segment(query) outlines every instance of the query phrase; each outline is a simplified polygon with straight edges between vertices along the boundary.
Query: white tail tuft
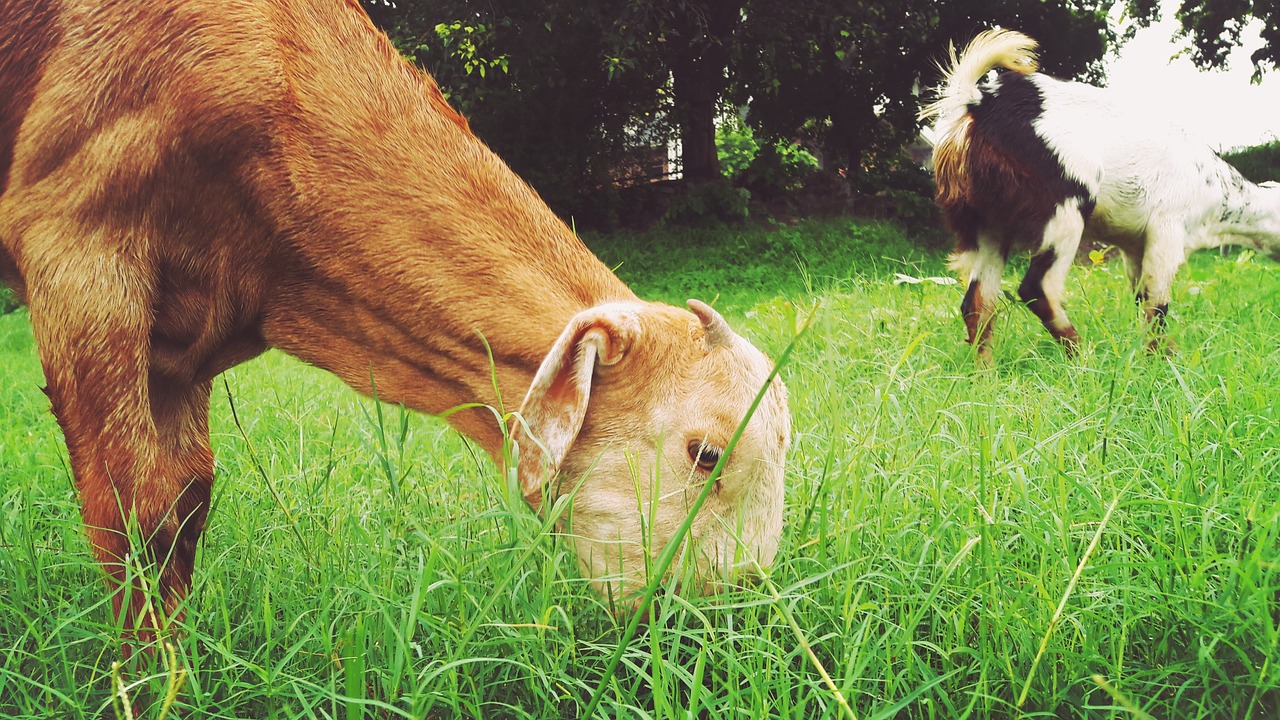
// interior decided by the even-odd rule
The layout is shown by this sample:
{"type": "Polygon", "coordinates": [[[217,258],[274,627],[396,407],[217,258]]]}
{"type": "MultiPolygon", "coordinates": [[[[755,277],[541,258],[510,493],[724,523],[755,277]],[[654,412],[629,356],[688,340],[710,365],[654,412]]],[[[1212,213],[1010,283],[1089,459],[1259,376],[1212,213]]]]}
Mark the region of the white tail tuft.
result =
{"type": "Polygon", "coordinates": [[[937,118],[940,131],[946,125],[955,124],[967,112],[967,106],[981,98],[977,85],[988,72],[997,66],[1025,74],[1033,73],[1039,68],[1035,51],[1037,47],[1036,41],[1017,31],[995,29],[985,31],[974,38],[957,58],[954,46],[950,48],[950,68],[943,67],[944,79],[939,98],[922,109],[919,116],[922,121],[937,118]]]}

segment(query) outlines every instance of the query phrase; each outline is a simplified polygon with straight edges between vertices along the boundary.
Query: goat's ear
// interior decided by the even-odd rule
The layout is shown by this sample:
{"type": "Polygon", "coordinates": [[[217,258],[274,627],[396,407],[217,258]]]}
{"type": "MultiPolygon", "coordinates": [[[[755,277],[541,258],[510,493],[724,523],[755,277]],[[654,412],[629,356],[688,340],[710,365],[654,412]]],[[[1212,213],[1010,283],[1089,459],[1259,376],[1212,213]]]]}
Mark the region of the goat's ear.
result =
{"type": "Polygon", "coordinates": [[[586,415],[596,365],[613,365],[621,360],[640,331],[637,305],[605,304],[582,311],[572,319],[543,361],[520,408],[520,417],[514,419],[510,437],[517,449],[518,473],[522,491],[527,502],[536,509],[540,508],[545,483],[554,478],[579,434],[586,415]]]}

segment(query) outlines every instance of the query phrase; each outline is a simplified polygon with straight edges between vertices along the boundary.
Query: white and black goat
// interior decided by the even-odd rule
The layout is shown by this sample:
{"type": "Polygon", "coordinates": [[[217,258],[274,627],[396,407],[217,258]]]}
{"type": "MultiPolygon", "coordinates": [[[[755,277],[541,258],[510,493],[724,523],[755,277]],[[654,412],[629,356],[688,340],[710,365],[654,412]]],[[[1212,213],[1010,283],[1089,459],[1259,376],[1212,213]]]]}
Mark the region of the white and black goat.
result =
{"type": "Polygon", "coordinates": [[[1112,91],[1037,74],[1036,41],[1011,30],[991,30],[978,35],[957,59],[953,51],[939,98],[921,112],[922,119],[936,118],[933,159],[937,185],[937,201],[958,242],[951,264],[969,283],[961,308],[971,345],[976,343],[979,361],[989,362],[991,326],[1005,261],[1012,250],[1028,250],[1034,253],[1018,294],[1070,354],[1080,339],[1061,306],[1065,279],[1083,235],[1120,248],[1124,254],[1129,281],[1155,332],[1162,331],[1175,273],[1193,250],[1230,244],[1250,246],[1280,260],[1280,185],[1250,183],[1206,146],[1158,116],[1125,105],[1112,91]],[[988,72],[997,67],[1010,70],[979,86],[988,72]]]}

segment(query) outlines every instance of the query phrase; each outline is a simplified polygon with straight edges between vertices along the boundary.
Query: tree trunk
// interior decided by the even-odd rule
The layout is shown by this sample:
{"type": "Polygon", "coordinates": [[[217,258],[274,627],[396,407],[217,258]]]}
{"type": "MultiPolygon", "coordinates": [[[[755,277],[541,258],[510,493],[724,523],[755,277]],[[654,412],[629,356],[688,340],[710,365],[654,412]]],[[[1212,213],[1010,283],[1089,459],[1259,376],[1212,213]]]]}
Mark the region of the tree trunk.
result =
{"type": "Polygon", "coordinates": [[[871,137],[877,119],[870,100],[863,101],[857,97],[852,97],[837,105],[831,115],[831,127],[825,144],[835,157],[836,163],[844,168],[846,180],[856,187],[862,179],[863,169],[862,164],[867,145],[867,139],[871,137]]]}
{"type": "Polygon", "coordinates": [[[715,120],[716,104],[726,85],[730,46],[741,19],[743,0],[711,0],[703,6],[694,8],[692,3],[686,6],[680,33],[684,46],[676,52],[672,67],[675,113],[681,135],[683,175],[687,182],[694,183],[720,179],[722,175],[715,142],[715,120]]]}
{"type": "Polygon", "coordinates": [[[722,175],[715,142],[715,107],[719,92],[710,76],[714,72],[723,73],[723,66],[715,70],[705,57],[694,57],[685,62],[678,62],[673,66],[674,93],[681,140],[681,153],[683,177],[690,183],[702,182],[719,179],[722,175]]]}

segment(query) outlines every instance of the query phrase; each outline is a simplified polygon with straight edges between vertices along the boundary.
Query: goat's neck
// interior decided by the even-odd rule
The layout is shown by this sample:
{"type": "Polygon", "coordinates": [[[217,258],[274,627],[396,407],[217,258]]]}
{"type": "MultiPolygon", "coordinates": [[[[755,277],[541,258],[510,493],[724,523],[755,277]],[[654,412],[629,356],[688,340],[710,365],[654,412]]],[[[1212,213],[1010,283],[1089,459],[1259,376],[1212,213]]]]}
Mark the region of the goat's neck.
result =
{"type": "MultiPolygon", "coordinates": [[[[277,186],[277,204],[268,210],[288,252],[262,321],[265,340],[310,363],[327,368],[358,389],[437,415],[465,403],[483,403],[509,412],[518,408],[540,363],[575,313],[606,301],[636,301],[634,294],[582,245],[544,203],[466,128],[466,123],[449,109],[432,80],[414,71],[359,12],[317,12],[309,22],[334,24],[333,32],[317,33],[302,27],[281,37],[285,85],[268,174],[277,186]]],[[[502,444],[501,425],[491,412],[476,410],[449,415],[449,421],[499,458],[502,444]]]]}
{"type": "MultiPolygon", "coordinates": [[[[437,415],[465,403],[483,403],[509,412],[518,408],[544,356],[576,312],[609,301],[637,301],[632,291],[605,267],[522,181],[472,135],[440,113],[394,118],[375,143],[356,135],[309,137],[285,160],[297,205],[285,210],[292,261],[263,327],[267,341],[310,363],[329,369],[357,389],[437,415]]],[[[450,415],[449,421],[498,458],[502,443],[501,427],[491,411],[475,410],[450,415]]]]}
{"type": "MultiPolygon", "coordinates": [[[[312,364],[328,369],[359,390],[436,415],[466,403],[481,403],[510,411],[518,408],[541,361],[575,313],[603,302],[636,299],[558,220],[515,208],[509,199],[495,198],[491,208],[469,208],[462,198],[444,218],[445,207],[424,208],[415,219],[369,221],[366,227],[344,227],[316,242],[298,237],[298,262],[264,329],[269,342],[312,364]]],[[[451,417],[452,422],[496,456],[501,444],[501,431],[492,413],[470,412],[451,417]]]]}
{"type": "Polygon", "coordinates": [[[1245,179],[1236,171],[1223,163],[1224,169],[1219,174],[1222,198],[1219,215],[1214,222],[1208,224],[1198,236],[1191,239],[1191,249],[1229,245],[1240,245],[1262,251],[1273,256],[1280,256],[1280,188],[1257,185],[1245,179]]]}

